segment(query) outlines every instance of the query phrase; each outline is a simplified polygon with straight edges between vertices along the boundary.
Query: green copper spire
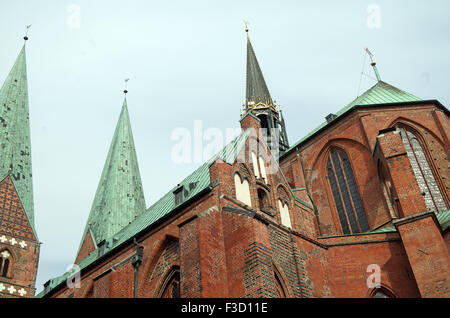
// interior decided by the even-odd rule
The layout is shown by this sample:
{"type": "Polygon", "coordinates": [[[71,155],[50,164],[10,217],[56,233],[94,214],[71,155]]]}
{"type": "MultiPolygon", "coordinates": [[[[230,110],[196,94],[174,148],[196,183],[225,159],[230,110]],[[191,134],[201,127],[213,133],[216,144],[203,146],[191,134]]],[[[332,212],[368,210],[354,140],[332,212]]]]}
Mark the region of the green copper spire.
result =
{"type": "Polygon", "coordinates": [[[120,115],[109,150],[108,154],[92,206],[84,234],[80,246],[82,245],[85,237],[88,230],[90,230],[96,245],[102,241],[113,236],[132,221],[140,214],[144,211],[146,207],[138,164],[128,111],[126,99],[125,97],[120,115]]]}
{"type": "Polygon", "coordinates": [[[25,45],[24,44],[12,68],[0,90],[0,177],[2,178],[8,174],[11,176],[31,225],[34,231],[34,212],[31,157],[31,149],[29,115],[26,62],[25,45]]]}

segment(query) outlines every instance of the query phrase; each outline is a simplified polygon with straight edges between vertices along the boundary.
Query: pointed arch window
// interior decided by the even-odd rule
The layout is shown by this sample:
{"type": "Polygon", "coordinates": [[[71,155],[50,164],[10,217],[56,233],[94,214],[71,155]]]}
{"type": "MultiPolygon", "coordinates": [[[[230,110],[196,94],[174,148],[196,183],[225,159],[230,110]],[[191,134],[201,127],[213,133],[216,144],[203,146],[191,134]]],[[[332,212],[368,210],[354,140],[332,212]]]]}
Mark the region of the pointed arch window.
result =
{"type": "Polygon", "coordinates": [[[178,267],[177,267],[172,270],[172,271],[167,277],[165,284],[164,283],[162,291],[161,295],[161,298],[180,298],[180,272],[178,267]]]}
{"type": "Polygon", "coordinates": [[[369,230],[369,228],[366,216],[349,160],[345,152],[337,148],[332,148],[329,153],[326,166],[327,170],[327,177],[329,182],[343,233],[347,234],[365,232],[369,230]]]}
{"type": "Polygon", "coordinates": [[[279,274],[277,270],[275,268],[274,273],[274,275],[276,291],[278,298],[286,298],[287,296],[286,292],[279,274]]]}
{"type": "Polygon", "coordinates": [[[290,228],[292,228],[291,223],[289,209],[289,207],[287,203],[282,201],[279,198],[278,203],[280,212],[281,222],[284,225],[290,228]]]}
{"type": "Polygon", "coordinates": [[[413,130],[406,126],[397,126],[397,128],[400,132],[403,143],[420,189],[424,195],[425,203],[428,210],[435,211],[436,213],[446,211],[447,209],[447,205],[442,195],[432,169],[425,152],[426,146],[424,145],[413,131],[413,130]]]}
{"type": "Polygon", "coordinates": [[[11,260],[11,255],[8,250],[5,250],[0,253],[0,277],[8,277],[10,276],[11,260]]]}
{"type": "Polygon", "coordinates": [[[396,298],[396,295],[395,297],[394,293],[383,287],[380,287],[373,290],[372,291],[369,296],[369,297],[374,298],[396,298]]]}
{"type": "Polygon", "coordinates": [[[236,199],[242,202],[251,207],[252,206],[251,202],[250,189],[248,181],[245,179],[241,179],[240,175],[236,172],[234,176],[235,185],[236,199]]]}
{"type": "Polygon", "coordinates": [[[263,179],[266,184],[267,182],[267,175],[266,171],[265,162],[262,156],[260,156],[258,157],[255,152],[253,152],[251,153],[252,157],[252,162],[254,170],[255,175],[257,179],[263,179]]]}

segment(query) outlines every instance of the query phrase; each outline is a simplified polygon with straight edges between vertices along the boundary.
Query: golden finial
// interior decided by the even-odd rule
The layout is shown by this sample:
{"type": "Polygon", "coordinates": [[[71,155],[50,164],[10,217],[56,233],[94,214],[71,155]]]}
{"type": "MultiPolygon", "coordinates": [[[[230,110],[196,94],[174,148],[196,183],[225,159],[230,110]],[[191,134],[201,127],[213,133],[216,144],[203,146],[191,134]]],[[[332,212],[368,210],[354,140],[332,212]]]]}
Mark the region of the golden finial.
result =
{"type": "Polygon", "coordinates": [[[244,20],[245,27],[245,31],[247,35],[248,38],[248,30],[249,32],[248,26],[250,23],[248,21],[244,20]]]}

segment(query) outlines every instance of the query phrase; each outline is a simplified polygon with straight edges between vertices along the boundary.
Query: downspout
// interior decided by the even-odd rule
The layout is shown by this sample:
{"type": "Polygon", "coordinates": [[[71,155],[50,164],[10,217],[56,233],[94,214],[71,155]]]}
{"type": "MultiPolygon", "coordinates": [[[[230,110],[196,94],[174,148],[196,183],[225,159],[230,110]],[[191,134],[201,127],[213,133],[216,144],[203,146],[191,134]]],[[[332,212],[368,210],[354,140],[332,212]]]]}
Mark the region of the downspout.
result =
{"type": "Polygon", "coordinates": [[[138,283],[138,276],[139,268],[142,262],[143,254],[143,247],[138,244],[135,237],[134,236],[133,241],[136,246],[136,253],[132,258],[132,264],[134,268],[134,280],[133,297],[137,299],[138,283]]]}

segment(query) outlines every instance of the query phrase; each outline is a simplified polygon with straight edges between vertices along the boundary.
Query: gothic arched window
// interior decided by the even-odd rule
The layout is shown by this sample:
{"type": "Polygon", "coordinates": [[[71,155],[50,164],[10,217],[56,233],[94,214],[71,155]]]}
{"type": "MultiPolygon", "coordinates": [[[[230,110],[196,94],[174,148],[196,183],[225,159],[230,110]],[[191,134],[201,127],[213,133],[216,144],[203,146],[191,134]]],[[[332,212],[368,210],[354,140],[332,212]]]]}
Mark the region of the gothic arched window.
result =
{"type": "Polygon", "coordinates": [[[284,225],[290,228],[292,228],[290,217],[289,208],[288,204],[279,199],[278,202],[280,212],[281,222],[284,225]]]}
{"type": "Polygon", "coordinates": [[[275,281],[276,289],[276,290],[278,298],[286,298],[287,296],[285,291],[281,280],[279,276],[279,275],[275,269],[274,274],[275,281]]]}
{"type": "Polygon", "coordinates": [[[244,203],[249,206],[252,206],[251,201],[250,189],[248,181],[245,179],[242,180],[239,174],[235,173],[234,177],[235,185],[236,199],[244,203]]]}
{"type": "Polygon", "coordinates": [[[165,284],[163,285],[163,289],[161,294],[161,298],[180,298],[180,275],[179,268],[177,267],[172,270],[172,271],[167,277],[165,284]]]}
{"type": "Polygon", "coordinates": [[[349,160],[345,152],[336,148],[332,148],[328,156],[326,168],[327,168],[327,176],[331,189],[343,233],[345,234],[365,232],[369,230],[369,228],[365,213],[352,170],[349,160]]]}
{"type": "Polygon", "coordinates": [[[396,296],[392,292],[387,289],[383,287],[380,287],[375,289],[370,293],[369,297],[374,298],[396,298],[396,296]]]}
{"type": "Polygon", "coordinates": [[[3,277],[9,277],[10,275],[9,276],[11,265],[11,255],[8,250],[5,250],[0,253],[0,276],[3,277]]]}
{"type": "Polygon", "coordinates": [[[447,206],[441,193],[435,177],[424,150],[426,148],[416,135],[407,127],[399,126],[398,128],[414,173],[420,189],[424,195],[425,203],[428,210],[435,211],[436,213],[445,211],[447,210],[447,206]]]}

